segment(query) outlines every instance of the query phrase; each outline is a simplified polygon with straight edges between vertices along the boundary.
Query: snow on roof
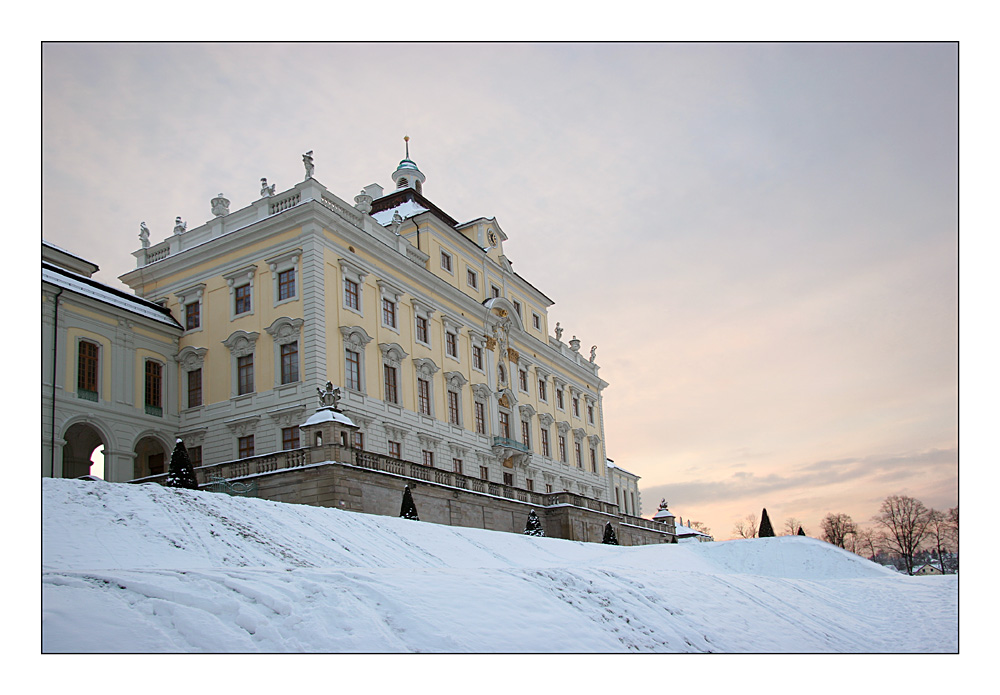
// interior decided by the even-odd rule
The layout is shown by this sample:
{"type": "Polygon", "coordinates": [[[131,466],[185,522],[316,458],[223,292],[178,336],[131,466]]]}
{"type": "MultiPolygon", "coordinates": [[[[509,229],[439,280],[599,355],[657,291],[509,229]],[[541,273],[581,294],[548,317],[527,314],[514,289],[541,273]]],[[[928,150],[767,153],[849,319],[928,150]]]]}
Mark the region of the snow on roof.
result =
{"type": "Polygon", "coordinates": [[[392,221],[394,213],[398,212],[403,219],[407,219],[429,210],[412,200],[407,200],[394,207],[374,213],[371,215],[381,226],[388,226],[392,221]]]}
{"type": "Polygon", "coordinates": [[[351,419],[342,413],[329,408],[321,408],[308,418],[300,427],[318,424],[324,422],[337,422],[354,427],[356,426],[351,419]]]}
{"type": "Polygon", "coordinates": [[[180,325],[167,310],[143,299],[132,296],[91,279],[51,265],[43,263],[42,272],[42,280],[49,283],[101,302],[180,329],[180,325]]]}

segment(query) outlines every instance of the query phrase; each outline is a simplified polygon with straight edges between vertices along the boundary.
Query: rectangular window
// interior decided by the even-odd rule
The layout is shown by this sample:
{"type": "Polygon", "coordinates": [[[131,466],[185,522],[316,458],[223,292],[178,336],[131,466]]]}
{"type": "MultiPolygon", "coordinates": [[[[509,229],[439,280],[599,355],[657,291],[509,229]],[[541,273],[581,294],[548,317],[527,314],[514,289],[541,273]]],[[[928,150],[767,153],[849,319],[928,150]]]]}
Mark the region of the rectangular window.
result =
{"type": "Polygon", "coordinates": [[[575,417],[580,417],[579,402],[579,398],[575,396],[572,400],[573,408],[573,413],[575,417]]]}
{"type": "Polygon", "coordinates": [[[454,333],[448,332],[446,335],[446,350],[448,355],[457,359],[458,355],[457,342],[457,337],[454,333]]]}
{"type": "Polygon", "coordinates": [[[382,303],[383,309],[383,324],[392,328],[396,328],[396,307],[395,302],[384,298],[382,303]]]}
{"type": "Polygon", "coordinates": [[[454,391],[448,391],[449,419],[450,424],[455,425],[460,425],[459,394],[454,391]]]}
{"type": "Polygon", "coordinates": [[[454,472],[459,474],[463,474],[463,460],[455,458],[453,461],[453,466],[454,472]]]}
{"type": "Polygon", "coordinates": [[[547,391],[546,389],[547,385],[545,379],[539,379],[538,384],[538,396],[541,401],[547,402],[547,391]]]}
{"type": "Polygon", "coordinates": [[[426,318],[420,317],[416,317],[416,340],[425,344],[429,343],[428,334],[428,323],[426,318]]]}
{"type": "Polygon", "coordinates": [[[482,371],[483,369],[483,352],[481,347],[473,345],[472,350],[472,358],[473,368],[482,371]]]}
{"type": "Polygon", "coordinates": [[[359,288],[357,283],[349,279],[344,278],[344,300],[345,306],[360,312],[359,288]]]}
{"type": "Polygon", "coordinates": [[[564,410],[564,404],[563,389],[557,389],[556,392],[557,406],[560,410],[564,410]]]}
{"type": "Polygon", "coordinates": [[[185,326],[186,330],[192,330],[200,327],[200,302],[196,301],[185,305],[185,326]]]}
{"type": "Polygon", "coordinates": [[[248,394],[254,392],[253,354],[237,358],[238,386],[238,395],[248,394]]]}
{"type": "Polygon", "coordinates": [[[592,472],[597,473],[597,465],[596,450],[594,447],[590,447],[590,454],[591,468],[592,472]]]}
{"type": "Polygon", "coordinates": [[[541,436],[541,440],[542,455],[547,457],[550,456],[549,436],[549,432],[547,428],[543,427],[540,432],[541,436]]]}
{"type": "Polygon", "coordinates": [[[422,450],[422,456],[423,464],[429,467],[433,467],[434,463],[434,456],[433,452],[426,450],[422,450]]]}
{"type": "Polygon", "coordinates": [[[357,391],[361,391],[361,377],[360,354],[354,351],[345,348],[345,387],[357,391]]]}
{"type": "Polygon", "coordinates": [[[514,477],[513,473],[509,472],[503,472],[503,479],[504,485],[512,487],[514,486],[514,477]]]}
{"type": "Polygon", "coordinates": [[[145,403],[147,414],[162,414],[162,364],[148,359],[145,364],[145,403]],[[160,412],[151,412],[151,410],[155,410],[160,412]]]}
{"type": "Polygon", "coordinates": [[[401,443],[396,441],[388,441],[389,456],[397,459],[401,459],[401,443]]]}
{"type": "Polygon", "coordinates": [[[486,435],[485,414],[485,405],[481,402],[476,402],[474,407],[475,411],[476,433],[486,435]]]}
{"type": "Polygon", "coordinates": [[[359,431],[354,431],[352,438],[352,446],[356,449],[360,450],[364,450],[364,434],[359,431]]]}
{"type": "Polygon", "coordinates": [[[480,466],[480,478],[485,481],[488,481],[489,477],[489,472],[488,467],[484,466],[480,466]]]}
{"type": "Polygon", "coordinates": [[[281,376],[281,384],[287,384],[299,381],[298,368],[298,358],[297,341],[289,343],[280,346],[280,354],[281,364],[280,368],[281,376]]]}
{"type": "Polygon", "coordinates": [[[99,349],[97,344],[87,341],[80,341],[78,348],[78,396],[83,392],[83,397],[96,401],[98,389],[98,359],[99,349]]]}
{"type": "Polygon", "coordinates": [[[527,370],[519,370],[519,386],[521,391],[527,392],[528,390],[527,370]]]}
{"type": "Polygon", "coordinates": [[[187,372],[187,384],[188,408],[201,406],[203,402],[202,397],[202,369],[198,369],[187,372]]]}
{"type": "Polygon", "coordinates": [[[396,368],[384,364],[385,401],[390,403],[399,404],[397,378],[397,373],[396,368]]]}
{"type": "Polygon", "coordinates": [[[187,449],[189,457],[192,467],[196,468],[202,465],[202,446],[195,446],[187,449]]]}
{"type": "Polygon", "coordinates": [[[588,420],[590,424],[594,424],[594,407],[588,404],[587,409],[588,416],[588,420]]]}
{"type": "Polygon", "coordinates": [[[501,296],[501,289],[494,285],[491,285],[491,295],[493,298],[497,298],[501,296]]]}
{"type": "Polygon", "coordinates": [[[251,286],[248,284],[235,288],[234,294],[235,300],[234,312],[237,316],[251,311],[252,306],[251,301],[251,286]]]}
{"type": "Polygon", "coordinates": [[[513,303],[514,309],[518,316],[521,317],[521,304],[518,300],[513,300],[513,303]]]}
{"type": "Polygon", "coordinates": [[[282,428],[282,449],[285,450],[295,449],[299,447],[299,428],[296,426],[292,427],[282,428]]]}
{"type": "Polygon", "coordinates": [[[559,446],[559,457],[561,462],[567,463],[566,441],[564,436],[560,435],[558,438],[559,446]]]}
{"type": "Polygon", "coordinates": [[[580,442],[576,441],[575,444],[575,454],[577,467],[583,469],[582,460],[582,451],[580,442]]]}
{"type": "Polygon", "coordinates": [[[239,437],[238,442],[238,452],[239,458],[245,458],[254,456],[254,435],[247,435],[249,436],[239,437]]]}
{"type": "Polygon", "coordinates": [[[529,478],[525,480],[526,485],[526,489],[529,491],[534,491],[533,481],[534,480],[529,478]]]}
{"type": "Polygon", "coordinates": [[[431,416],[430,391],[430,385],[428,381],[423,379],[418,378],[417,382],[418,388],[418,409],[421,414],[431,416]]]}
{"type": "Polygon", "coordinates": [[[533,327],[537,330],[541,330],[541,323],[540,316],[534,312],[532,315],[532,321],[533,327]]]}
{"type": "Polygon", "coordinates": [[[467,273],[467,284],[474,289],[478,289],[478,276],[476,272],[468,268],[467,273]]]}
{"type": "Polygon", "coordinates": [[[443,250],[441,252],[441,268],[448,272],[452,272],[452,258],[450,254],[443,250]]]}
{"type": "Polygon", "coordinates": [[[530,439],[530,423],[527,421],[521,421],[521,430],[522,442],[524,446],[530,448],[531,444],[530,439]]]}
{"type": "Polygon", "coordinates": [[[509,414],[502,411],[499,414],[499,418],[501,434],[502,438],[510,439],[510,433],[509,414]]]}
{"type": "Polygon", "coordinates": [[[278,273],[278,301],[294,298],[295,294],[295,269],[293,268],[278,273]]]}

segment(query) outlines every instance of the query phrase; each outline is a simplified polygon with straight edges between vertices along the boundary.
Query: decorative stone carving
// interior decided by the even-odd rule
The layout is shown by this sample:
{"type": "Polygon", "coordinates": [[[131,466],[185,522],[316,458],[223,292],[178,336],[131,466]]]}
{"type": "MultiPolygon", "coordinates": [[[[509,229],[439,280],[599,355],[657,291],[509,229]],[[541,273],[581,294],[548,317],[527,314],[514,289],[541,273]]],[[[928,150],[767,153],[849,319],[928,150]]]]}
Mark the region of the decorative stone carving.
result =
{"type": "Polygon", "coordinates": [[[212,199],[211,204],[212,214],[217,217],[225,216],[229,214],[229,209],[230,201],[224,197],[223,193],[219,193],[217,197],[212,199]]]}
{"type": "Polygon", "coordinates": [[[236,436],[240,437],[247,436],[254,433],[260,419],[260,415],[252,415],[247,417],[243,417],[226,421],[225,424],[233,431],[236,436]]]}
{"type": "Polygon", "coordinates": [[[508,360],[513,363],[518,363],[520,360],[520,355],[518,351],[513,348],[508,347],[507,352],[508,360]]]}
{"type": "Polygon", "coordinates": [[[313,151],[311,150],[302,155],[303,163],[305,169],[306,179],[312,178],[314,170],[313,156],[313,151]]]}
{"type": "Polygon", "coordinates": [[[555,329],[555,334],[557,341],[561,341],[561,339],[564,329],[561,328],[560,323],[561,322],[557,322],[555,329]]]}
{"type": "Polygon", "coordinates": [[[186,230],[187,226],[187,223],[182,221],[182,217],[177,216],[175,220],[175,225],[173,231],[175,235],[183,234],[186,230]]]}
{"type": "Polygon", "coordinates": [[[579,352],[580,346],[580,340],[574,335],[572,339],[569,341],[571,349],[575,352],[579,352]]]}
{"type": "Polygon", "coordinates": [[[275,189],[276,183],[268,186],[266,178],[262,177],[260,181],[261,181],[261,189],[260,193],[262,198],[265,197],[270,197],[275,195],[275,189]]]}
{"type": "Polygon", "coordinates": [[[471,386],[475,398],[481,400],[488,402],[492,394],[492,393],[487,384],[477,383],[471,386]]]}
{"type": "Polygon", "coordinates": [[[534,408],[531,404],[521,404],[519,408],[522,418],[530,419],[536,412],[534,408]]]}
{"type": "Polygon", "coordinates": [[[321,408],[330,408],[334,410],[338,410],[339,401],[341,400],[341,392],[339,387],[334,387],[331,381],[327,381],[324,389],[317,387],[317,392],[321,408]]]}
{"type": "Polygon", "coordinates": [[[300,336],[301,328],[304,322],[301,318],[280,317],[273,322],[270,326],[265,329],[268,334],[271,335],[275,343],[279,345],[284,345],[298,340],[300,336]]]}
{"type": "Polygon", "coordinates": [[[241,357],[249,355],[253,353],[255,344],[259,336],[257,332],[248,333],[242,330],[237,330],[222,342],[230,351],[234,357],[241,357]]]}
{"type": "Polygon", "coordinates": [[[416,358],[412,361],[415,367],[418,375],[429,379],[440,369],[431,358],[416,358]]]}
{"type": "Polygon", "coordinates": [[[192,371],[196,369],[202,368],[207,348],[196,348],[191,346],[187,346],[180,350],[175,359],[184,371],[192,371]]]}
{"type": "Polygon", "coordinates": [[[305,414],[306,407],[303,405],[296,405],[294,406],[281,408],[268,411],[267,413],[274,421],[278,427],[282,428],[291,427],[301,423],[305,414]]]}
{"type": "Polygon", "coordinates": [[[389,366],[398,368],[401,364],[402,360],[409,356],[402,348],[401,346],[395,343],[380,343],[379,348],[383,356],[385,363],[389,366]]]}
{"type": "Polygon", "coordinates": [[[554,422],[554,418],[551,414],[542,412],[538,414],[538,419],[541,426],[545,428],[549,428],[554,422]]]}
{"type": "Polygon", "coordinates": [[[449,371],[444,374],[447,386],[453,389],[458,390],[468,382],[467,378],[460,372],[456,371],[449,371]]]}
{"type": "Polygon", "coordinates": [[[355,208],[360,212],[364,214],[369,214],[372,209],[372,204],[373,198],[363,189],[361,193],[354,198],[355,202],[355,208]]]}
{"type": "Polygon", "coordinates": [[[590,357],[589,359],[590,363],[594,363],[596,358],[597,345],[593,345],[590,352],[590,357]]]}
{"type": "Polygon", "coordinates": [[[486,337],[485,342],[485,347],[487,350],[494,351],[497,347],[497,340],[493,337],[486,337]]]}
{"type": "Polygon", "coordinates": [[[149,240],[149,236],[150,232],[145,222],[144,221],[140,223],[140,229],[139,236],[142,249],[149,248],[150,244],[149,240]]]}
{"type": "Polygon", "coordinates": [[[394,211],[392,219],[390,225],[390,229],[395,235],[399,235],[399,229],[403,221],[403,219],[399,214],[398,210],[394,211]]]}
{"type": "Polygon", "coordinates": [[[356,352],[363,352],[365,347],[372,339],[361,326],[341,326],[340,331],[342,335],[345,347],[349,348],[356,352]]]}

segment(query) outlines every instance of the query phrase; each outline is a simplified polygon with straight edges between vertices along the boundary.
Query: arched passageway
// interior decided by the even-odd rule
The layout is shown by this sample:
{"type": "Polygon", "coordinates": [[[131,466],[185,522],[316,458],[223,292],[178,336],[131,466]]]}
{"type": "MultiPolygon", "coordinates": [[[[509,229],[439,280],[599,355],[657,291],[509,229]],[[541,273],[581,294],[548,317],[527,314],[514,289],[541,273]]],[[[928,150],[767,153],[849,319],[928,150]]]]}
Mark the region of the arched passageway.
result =
{"type": "Polygon", "coordinates": [[[139,478],[167,473],[168,455],[163,445],[157,438],[150,436],[145,436],[138,441],[135,448],[135,468],[134,477],[139,478]]]}
{"type": "Polygon", "coordinates": [[[107,446],[100,433],[93,427],[86,423],[76,423],[68,428],[64,436],[65,443],[63,447],[62,464],[62,478],[76,478],[91,474],[92,457],[96,449],[107,446]]]}

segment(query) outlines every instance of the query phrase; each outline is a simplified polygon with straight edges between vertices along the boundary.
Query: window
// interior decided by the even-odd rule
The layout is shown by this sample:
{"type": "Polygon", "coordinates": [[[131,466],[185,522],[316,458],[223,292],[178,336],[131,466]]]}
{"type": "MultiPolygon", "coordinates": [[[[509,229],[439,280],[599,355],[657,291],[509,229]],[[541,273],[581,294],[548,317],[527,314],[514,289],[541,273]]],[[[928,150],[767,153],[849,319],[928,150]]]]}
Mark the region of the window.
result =
{"type": "Polygon", "coordinates": [[[532,323],[533,327],[537,330],[541,330],[541,320],[539,314],[532,312],[532,323]]]}
{"type": "Polygon", "coordinates": [[[150,360],[146,360],[145,365],[145,413],[151,415],[162,416],[162,365],[158,362],[150,360]]]}
{"type": "Polygon", "coordinates": [[[509,472],[503,472],[503,479],[504,485],[512,487],[514,486],[514,477],[513,473],[509,472]]]}
{"type": "Polygon", "coordinates": [[[237,365],[238,387],[237,395],[242,395],[254,392],[253,354],[237,357],[237,365]]]}
{"type": "Polygon", "coordinates": [[[397,379],[397,372],[396,368],[385,364],[384,367],[385,401],[391,403],[398,405],[399,401],[397,379]]]}
{"type": "Polygon", "coordinates": [[[202,369],[196,369],[187,372],[187,390],[188,408],[201,406],[203,402],[202,397],[202,369]]]}
{"type": "Polygon", "coordinates": [[[580,417],[579,402],[579,398],[574,396],[572,400],[573,408],[573,413],[575,417],[580,417]]]}
{"type": "Polygon", "coordinates": [[[575,454],[577,467],[583,469],[582,458],[582,452],[581,445],[578,440],[575,444],[575,454]]]}
{"type": "Polygon", "coordinates": [[[460,423],[460,418],[459,395],[457,392],[449,390],[448,393],[449,419],[450,424],[458,426],[460,423]]]}
{"type": "Polygon", "coordinates": [[[355,431],[352,436],[352,444],[353,448],[360,450],[364,450],[364,434],[359,431],[355,431]]]}
{"type": "Polygon", "coordinates": [[[538,396],[541,401],[547,402],[547,393],[546,389],[547,385],[545,379],[541,378],[538,382],[538,396]]]}
{"type": "Polygon", "coordinates": [[[524,446],[530,449],[531,444],[530,439],[530,423],[527,421],[521,421],[521,434],[522,442],[524,446]]]}
{"type": "Polygon", "coordinates": [[[557,407],[561,410],[564,410],[564,398],[562,389],[557,389],[556,392],[557,407]]]}
{"type": "Polygon", "coordinates": [[[545,490],[546,494],[550,494],[554,491],[551,484],[546,484],[545,486],[545,490]]]}
{"type": "Polygon", "coordinates": [[[254,435],[249,435],[238,438],[238,454],[239,458],[245,458],[254,456],[254,435]]]}
{"type": "Polygon", "coordinates": [[[481,402],[475,402],[475,413],[476,433],[486,435],[485,412],[485,405],[481,402]]]}
{"type": "Polygon", "coordinates": [[[446,271],[450,273],[452,272],[452,256],[447,252],[441,249],[441,268],[446,271]]]}
{"type": "Polygon", "coordinates": [[[497,298],[501,296],[501,292],[500,288],[495,285],[491,285],[491,295],[493,298],[497,298]]]}
{"type": "Polygon", "coordinates": [[[88,341],[80,340],[78,347],[78,376],[77,395],[88,400],[97,401],[98,389],[98,359],[99,349],[98,344],[88,341]]]}
{"type": "Polygon", "coordinates": [[[361,391],[361,376],[360,353],[349,349],[345,349],[345,387],[357,391],[361,391]]]}
{"type": "Polygon", "coordinates": [[[430,467],[433,467],[434,463],[434,455],[432,451],[424,450],[423,449],[422,454],[423,465],[430,467]]]}
{"type": "Polygon", "coordinates": [[[470,287],[474,289],[478,289],[478,274],[474,271],[470,269],[467,269],[467,283],[470,287]]]}
{"type": "Polygon", "coordinates": [[[515,312],[516,312],[520,319],[522,313],[521,308],[521,304],[518,300],[513,300],[513,304],[515,312]]]}
{"type": "Polygon", "coordinates": [[[187,449],[190,461],[193,467],[197,468],[202,465],[202,446],[195,446],[187,449]]]}
{"type": "Polygon", "coordinates": [[[401,446],[400,442],[394,441],[389,441],[388,444],[389,456],[397,459],[401,458],[401,446]]]}
{"type": "Polygon", "coordinates": [[[360,311],[360,296],[358,283],[350,279],[344,278],[344,303],[345,307],[352,309],[356,311],[360,311]]]}
{"type": "Polygon", "coordinates": [[[393,328],[396,328],[396,305],[394,301],[383,298],[382,307],[383,305],[383,325],[393,328]]]}
{"type": "Polygon", "coordinates": [[[294,298],[296,294],[295,285],[296,278],[294,267],[278,273],[278,301],[286,300],[294,298]]]}
{"type": "Polygon", "coordinates": [[[185,330],[192,330],[200,327],[200,301],[195,301],[185,305],[185,330]]]}
{"type": "Polygon", "coordinates": [[[280,346],[280,366],[281,384],[287,384],[299,381],[298,368],[298,358],[297,341],[289,343],[280,346]]]}
{"type": "Polygon", "coordinates": [[[489,472],[488,467],[484,466],[480,466],[480,478],[485,481],[488,481],[489,477],[489,472]]]}
{"type": "Polygon", "coordinates": [[[484,370],[483,363],[483,352],[482,347],[475,345],[472,348],[472,362],[473,368],[482,371],[484,370]]]}
{"type": "Polygon", "coordinates": [[[525,481],[526,485],[526,489],[529,491],[534,491],[534,488],[533,479],[527,478],[525,481]]]}
{"type": "Polygon", "coordinates": [[[453,468],[455,473],[459,474],[463,474],[463,460],[456,458],[453,461],[453,468]]]}
{"type": "Polygon", "coordinates": [[[251,286],[247,284],[235,288],[234,293],[234,314],[238,315],[250,312],[252,308],[251,297],[251,286]]]}
{"type": "Polygon", "coordinates": [[[295,449],[299,447],[299,427],[288,427],[281,430],[282,436],[282,449],[285,450],[295,449]]]}
{"type": "Polygon", "coordinates": [[[541,450],[542,455],[547,457],[550,456],[549,436],[549,432],[547,428],[542,427],[541,432],[541,450]]]}
{"type": "Polygon", "coordinates": [[[528,388],[527,371],[522,369],[518,371],[519,381],[519,387],[521,391],[527,392],[528,388]]]}
{"type": "Polygon", "coordinates": [[[595,447],[590,447],[590,454],[591,468],[592,472],[597,473],[597,466],[596,451],[595,447]]]}
{"type": "Polygon", "coordinates": [[[418,409],[421,414],[431,416],[430,390],[430,384],[426,379],[417,378],[418,392],[418,409]]]}
{"type": "Polygon", "coordinates": [[[564,436],[560,435],[558,438],[559,448],[559,457],[561,462],[567,463],[566,441],[564,436]]]}
{"type": "Polygon", "coordinates": [[[446,341],[446,349],[447,355],[456,359],[458,358],[457,338],[456,334],[449,332],[445,333],[446,341]]]}
{"type": "Polygon", "coordinates": [[[593,405],[588,404],[587,408],[588,420],[590,424],[594,424],[594,409],[593,405]]]}
{"type": "Polygon", "coordinates": [[[506,439],[510,439],[510,433],[509,414],[502,411],[500,411],[499,416],[500,428],[501,432],[501,436],[506,439]]]}
{"type": "Polygon", "coordinates": [[[416,341],[427,344],[429,343],[428,334],[428,322],[426,318],[418,316],[416,319],[416,341]]]}

